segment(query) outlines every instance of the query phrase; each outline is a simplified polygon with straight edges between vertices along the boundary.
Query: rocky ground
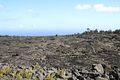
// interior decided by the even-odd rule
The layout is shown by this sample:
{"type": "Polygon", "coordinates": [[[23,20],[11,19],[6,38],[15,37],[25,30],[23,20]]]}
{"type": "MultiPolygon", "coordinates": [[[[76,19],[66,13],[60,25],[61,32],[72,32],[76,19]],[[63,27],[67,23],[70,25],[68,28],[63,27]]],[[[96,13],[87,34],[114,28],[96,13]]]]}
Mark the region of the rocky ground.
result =
{"type": "Polygon", "coordinates": [[[120,69],[117,68],[119,67],[114,66],[114,67],[110,65],[97,64],[93,64],[91,68],[89,68],[89,70],[83,67],[81,68],[71,68],[67,69],[63,68],[56,68],[52,67],[50,68],[46,67],[42,67],[37,63],[32,65],[26,66],[20,65],[16,66],[8,64],[0,64],[1,69],[0,70],[0,80],[120,80],[120,69]]]}
{"type": "MultiPolygon", "coordinates": [[[[40,77],[40,80],[46,79],[49,80],[58,79],[60,76],[60,80],[68,79],[69,80],[116,80],[120,80],[120,53],[120,30],[117,30],[112,32],[110,31],[100,31],[102,32],[94,31],[90,31],[79,34],[60,36],[52,36],[40,37],[34,36],[30,37],[16,36],[1,36],[0,39],[0,60],[1,66],[0,75],[6,75],[7,77],[11,77],[10,74],[15,72],[17,71],[19,72],[14,74],[16,75],[19,74],[21,78],[21,76],[19,70],[23,70],[23,68],[18,67],[21,66],[25,66],[25,69],[29,71],[33,70],[33,72],[29,72],[33,75],[37,69],[31,69],[31,66],[34,66],[37,62],[43,70],[42,70],[44,73],[43,77],[40,77]],[[3,69],[4,71],[4,65],[6,70],[6,66],[9,66],[7,67],[8,71],[10,69],[9,73],[2,72],[3,69]],[[64,75],[64,73],[68,73],[69,77],[64,75]],[[49,74],[49,69],[52,70],[52,74],[51,71],[49,74]],[[51,78],[52,79],[47,79],[47,78],[51,78]],[[62,77],[61,77],[61,73],[62,73],[62,77]]],[[[8,79],[4,76],[4,79],[2,76],[1,80],[9,80],[10,78],[8,79]]],[[[34,77],[29,78],[32,80],[39,80],[39,78],[37,79],[32,78],[34,77]]],[[[42,72],[38,70],[39,73],[42,74],[42,72]]],[[[25,76],[23,76],[22,80],[24,80],[25,76]]],[[[16,76],[13,80],[15,79],[16,80],[16,76]]],[[[38,75],[37,72],[36,75],[38,75]]]]}

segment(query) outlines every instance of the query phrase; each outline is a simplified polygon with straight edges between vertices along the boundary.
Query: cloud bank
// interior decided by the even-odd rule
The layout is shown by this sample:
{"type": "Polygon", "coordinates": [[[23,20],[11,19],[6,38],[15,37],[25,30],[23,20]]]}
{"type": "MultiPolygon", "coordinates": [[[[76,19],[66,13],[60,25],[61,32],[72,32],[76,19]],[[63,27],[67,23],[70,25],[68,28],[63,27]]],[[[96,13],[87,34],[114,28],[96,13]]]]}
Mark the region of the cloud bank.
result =
{"type": "Polygon", "coordinates": [[[95,4],[93,7],[94,9],[98,11],[109,12],[119,12],[120,11],[120,7],[116,7],[106,6],[103,4],[95,4]]]}
{"type": "Polygon", "coordinates": [[[91,9],[101,12],[120,12],[120,7],[107,6],[103,4],[96,4],[92,5],[88,4],[84,4],[82,5],[78,4],[75,8],[75,9],[80,11],[81,10],[91,9]]]}
{"type": "Polygon", "coordinates": [[[78,10],[90,9],[92,6],[87,4],[81,5],[80,4],[76,6],[75,9],[78,10]]]}

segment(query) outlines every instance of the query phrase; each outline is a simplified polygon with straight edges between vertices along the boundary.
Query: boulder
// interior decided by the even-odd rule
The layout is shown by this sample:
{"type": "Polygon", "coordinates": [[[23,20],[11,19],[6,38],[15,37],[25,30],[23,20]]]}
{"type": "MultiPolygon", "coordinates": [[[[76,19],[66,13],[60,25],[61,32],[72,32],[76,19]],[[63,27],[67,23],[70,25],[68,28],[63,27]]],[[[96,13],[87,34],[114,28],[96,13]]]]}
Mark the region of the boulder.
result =
{"type": "Polygon", "coordinates": [[[101,74],[104,74],[104,70],[102,64],[94,64],[94,69],[101,74]]]}

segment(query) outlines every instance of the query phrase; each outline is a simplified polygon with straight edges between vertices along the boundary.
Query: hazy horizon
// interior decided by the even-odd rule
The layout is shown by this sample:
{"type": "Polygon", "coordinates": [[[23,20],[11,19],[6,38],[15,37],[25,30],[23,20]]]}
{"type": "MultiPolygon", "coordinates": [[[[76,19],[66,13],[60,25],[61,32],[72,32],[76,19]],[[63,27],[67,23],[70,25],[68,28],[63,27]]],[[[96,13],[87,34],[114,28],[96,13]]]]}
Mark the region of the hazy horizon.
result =
{"type": "Polygon", "coordinates": [[[31,36],[54,35],[56,34],[61,35],[70,34],[79,32],[81,33],[85,31],[86,31],[87,28],[90,28],[92,30],[96,29],[101,30],[111,30],[120,29],[120,1],[118,0],[58,0],[18,0],[0,0],[0,35],[17,35],[28,36],[33,35],[31,36]]]}

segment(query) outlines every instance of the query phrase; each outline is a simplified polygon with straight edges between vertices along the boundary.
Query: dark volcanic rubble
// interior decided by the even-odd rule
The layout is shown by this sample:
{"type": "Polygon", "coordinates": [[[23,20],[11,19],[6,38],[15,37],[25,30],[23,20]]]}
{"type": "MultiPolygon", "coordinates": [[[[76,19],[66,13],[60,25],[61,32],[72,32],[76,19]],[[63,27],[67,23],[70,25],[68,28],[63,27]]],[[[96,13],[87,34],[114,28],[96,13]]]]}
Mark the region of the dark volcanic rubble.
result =
{"type": "MultiPolygon", "coordinates": [[[[77,34],[60,36],[56,35],[56,36],[12,36],[0,36],[0,63],[3,64],[7,64],[15,66],[21,65],[28,66],[38,63],[41,67],[52,68],[68,69],[71,73],[80,78],[84,78],[82,79],[84,80],[92,80],[91,76],[98,80],[117,80],[114,76],[119,75],[120,63],[120,30],[110,31],[99,31],[99,32],[95,30],[96,31],[87,31],[81,34],[77,34]],[[105,71],[101,73],[101,70],[100,72],[96,70],[90,70],[92,69],[94,64],[101,64],[103,69],[102,71],[106,68],[103,67],[110,65],[111,66],[111,70],[109,71],[105,71]],[[84,72],[82,72],[77,69],[82,69],[84,68],[87,69],[82,71],[84,72]],[[91,78],[89,79],[85,78],[85,76],[87,76],[91,78]],[[102,78],[106,78],[108,79],[99,79],[99,77],[102,78]],[[72,73],[73,69],[75,71],[72,73]]],[[[79,79],[79,80],[83,80],[81,79],[79,79]]]]}

